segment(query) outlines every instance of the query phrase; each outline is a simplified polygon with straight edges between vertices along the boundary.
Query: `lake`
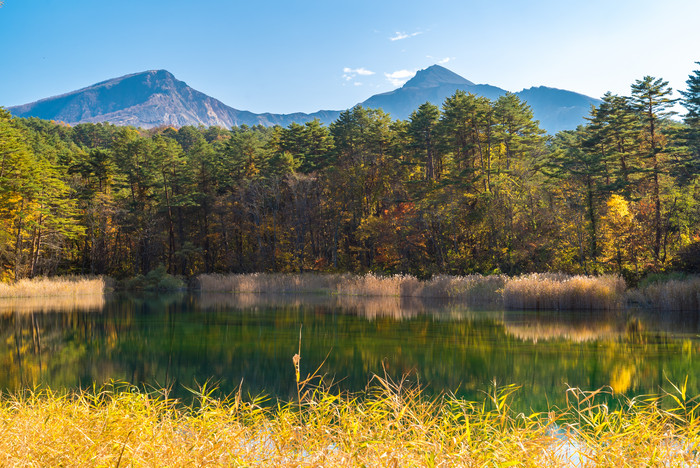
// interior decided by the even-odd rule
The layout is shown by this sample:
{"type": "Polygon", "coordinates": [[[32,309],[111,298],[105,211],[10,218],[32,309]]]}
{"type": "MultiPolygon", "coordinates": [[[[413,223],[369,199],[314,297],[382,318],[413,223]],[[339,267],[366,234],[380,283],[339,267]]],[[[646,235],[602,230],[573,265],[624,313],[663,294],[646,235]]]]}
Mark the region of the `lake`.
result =
{"type": "Polygon", "coordinates": [[[591,390],[606,386],[628,396],[660,392],[687,379],[690,395],[700,394],[699,323],[697,314],[659,314],[624,311],[611,313],[512,311],[471,308],[454,303],[406,298],[373,298],[305,295],[203,294],[135,295],[116,294],[106,297],[0,301],[0,388],[4,391],[47,385],[56,389],[85,388],[114,379],[150,388],[170,387],[173,395],[188,399],[191,389],[207,382],[218,387],[217,396],[226,396],[241,386],[245,393],[290,399],[297,397],[292,356],[299,351],[301,330],[301,368],[303,376],[318,369],[325,383],[342,390],[362,391],[375,374],[419,383],[429,395],[448,391],[463,397],[481,400],[493,385],[520,384],[515,403],[519,408],[540,410],[565,403],[567,385],[591,390]]]}

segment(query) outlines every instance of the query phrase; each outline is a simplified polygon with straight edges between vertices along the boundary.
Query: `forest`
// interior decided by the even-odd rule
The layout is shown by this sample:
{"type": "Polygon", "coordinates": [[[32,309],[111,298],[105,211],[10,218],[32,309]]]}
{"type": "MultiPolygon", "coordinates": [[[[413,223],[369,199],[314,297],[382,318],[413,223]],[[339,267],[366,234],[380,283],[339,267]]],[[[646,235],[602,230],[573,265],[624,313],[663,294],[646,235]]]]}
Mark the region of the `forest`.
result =
{"type": "Polygon", "coordinates": [[[674,118],[672,92],[666,81],[648,76],[632,84],[629,97],[606,93],[581,127],[550,136],[540,129],[528,105],[509,93],[494,101],[458,91],[439,107],[424,103],[404,122],[378,110],[353,107],[327,127],[316,121],[284,127],[189,127],[145,130],[99,123],[70,126],[60,122],[15,118],[0,108],[0,280],[8,281],[44,275],[95,274],[124,278],[163,268],[170,274],[189,276],[214,272],[344,272],[389,274],[408,273],[424,279],[436,274],[559,272],[592,274],[617,273],[633,284],[647,274],[672,270],[698,272],[700,268],[700,71],[691,73],[680,102],[687,112],[674,118]]]}

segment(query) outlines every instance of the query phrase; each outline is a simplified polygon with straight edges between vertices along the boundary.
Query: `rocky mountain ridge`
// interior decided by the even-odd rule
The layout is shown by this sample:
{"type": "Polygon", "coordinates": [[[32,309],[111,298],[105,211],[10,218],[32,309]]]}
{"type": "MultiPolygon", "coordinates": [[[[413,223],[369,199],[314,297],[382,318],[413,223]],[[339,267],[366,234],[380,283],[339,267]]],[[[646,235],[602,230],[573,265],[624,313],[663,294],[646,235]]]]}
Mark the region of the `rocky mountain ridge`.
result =
{"type": "MultiPolygon", "coordinates": [[[[72,125],[88,122],[110,122],[114,124],[146,128],[162,126],[180,127],[186,125],[220,126],[227,128],[243,125],[287,126],[293,122],[302,123],[315,119],[327,124],[337,119],[341,111],[324,110],[309,114],[303,113],[282,114],[266,113],[259,114],[236,109],[190,87],[165,70],[151,70],[104,81],[82,89],[27,104],[8,108],[13,115],[21,117],[37,117],[48,120],[62,121],[72,125]]],[[[488,84],[476,84],[439,65],[434,65],[420,71],[400,88],[372,96],[360,104],[369,108],[381,108],[396,119],[407,119],[417,107],[427,101],[439,106],[458,89],[494,100],[508,91],[488,84]]],[[[575,128],[589,114],[591,105],[596,105],[601,101],[574,92],[544,87],[536,87],[514,93],[530,105],[536,118],[549,133],[575,128]]]]}

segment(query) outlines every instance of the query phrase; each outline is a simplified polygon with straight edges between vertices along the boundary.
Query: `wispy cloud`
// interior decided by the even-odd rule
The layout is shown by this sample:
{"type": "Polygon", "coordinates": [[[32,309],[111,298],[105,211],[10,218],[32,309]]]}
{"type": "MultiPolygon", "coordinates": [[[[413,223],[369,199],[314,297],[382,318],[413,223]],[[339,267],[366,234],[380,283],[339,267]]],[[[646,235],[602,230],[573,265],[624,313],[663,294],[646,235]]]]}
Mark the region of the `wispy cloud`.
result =
{"type": "Polygon", "coordinates": [[[376,73],[372,71],[362,67],[356,68],[345,67],[343,70],[343,78],[347,81],[351,81],[358,76],[370,76],[376,73]]]}
{"type": "Polygon", "coordinates": [[[353,84],[356,86],[361,86],[364,84],[361,82],[354,82],[353,84]]]}
{"type": "Polygon", "coordinates": [[[373,75],[376,73],[374,72],[361,67],[359,68],[354,69],[347,67],[346,66],[343,70],[344,74],[349,75],[357,75],[368,76],[373,75]]]}
{"type": "Polygon", "coordinates": [[[416,36],[422,34],[420,31],[411,33],[400,32],[396,31],[394,36],[390,37],[390,41],[396,41],[405,39],[416,36]]]}
{"type": "Polygon", "coordinates": [[[452,60],[454,60],[454,57],[447,57],[440,59],[436,57],[430,56],[429,55],[425,57],[435,61],[436,64],[442,65],[446,64],[452,60]]]}
{"type": "Polygon", "coordinates": [[[373,75],[376,73],[374,72],[366,69],[362,67],[354,69],[352,69],[348,67],[344,68],[344,73],[349,73],[366,76],[373,75]]]}
{"type": "Polygon", "coordinates": [[[415,71],[407,70],[398,70],[391,73],[383,73],[389,82],[393,85],[398,87],[402,85],[412,77],[415,75],[415,71]]]}

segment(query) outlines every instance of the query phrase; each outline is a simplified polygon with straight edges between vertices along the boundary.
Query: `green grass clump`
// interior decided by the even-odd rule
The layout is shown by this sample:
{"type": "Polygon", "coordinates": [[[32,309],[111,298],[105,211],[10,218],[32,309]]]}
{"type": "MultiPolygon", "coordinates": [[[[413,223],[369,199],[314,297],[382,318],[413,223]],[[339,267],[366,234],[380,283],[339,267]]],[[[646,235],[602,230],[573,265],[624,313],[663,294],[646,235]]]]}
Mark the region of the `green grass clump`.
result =
{"type": "Polygon", "coordinates": [[[121,286],[124,290],[131,291],[176,291],[185,289],[187,284],[179,277],[168,274],[164,266],[160,265],[155,269],[150,271],[145,275],[140,275],[124,280],[121,286]]]}
{"type": "Polygon", "coordinates": [[[131,387],[112,386],[62,395],[49,390],[33,391],[3,397],[0,401],[0,466],[341,466],[457,466],[470,467],[493,466],[555,467],[560,466],[697,466],[700,460],[696,452],[700,443],[697,400],[689,398],[682,385],[674,393],[658,397],[624,399],[613,410],[606,402],[615,397],[602,391],[588,392],[569,388],[567,407],[540,413],[518,413],[509,408],[517,387],[494,388],[482,401],[466,401],[450,395],[426,397],[417,386],[376,378],[365,393],[348,394],[316,389],[301,393],[298,401],[279,403],[257,399],[244,401],[240,393],[225,399],[211,398],[212,391],[200,390],[195,403],[185,405],[167,397],[167,393],[143,393],[131,387]]]}

